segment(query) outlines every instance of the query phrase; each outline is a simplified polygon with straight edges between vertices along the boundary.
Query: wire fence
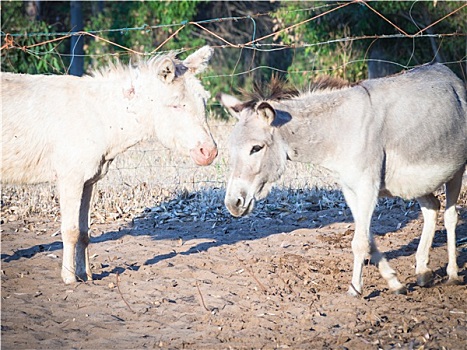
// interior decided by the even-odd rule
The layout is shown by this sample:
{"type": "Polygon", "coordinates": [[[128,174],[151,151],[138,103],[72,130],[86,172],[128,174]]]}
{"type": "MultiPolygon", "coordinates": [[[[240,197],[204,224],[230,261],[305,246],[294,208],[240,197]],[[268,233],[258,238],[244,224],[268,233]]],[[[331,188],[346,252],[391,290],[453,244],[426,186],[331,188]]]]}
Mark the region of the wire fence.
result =
{"type": "MultiPolygon", "coordinates": [[[[167,42],[174,40],[179,32],[189,27],[195,27],[223,43],[214,47],[221,49],[226,48],[234,48],[240,50],[253,50],[259,52],[264,52],[322,46],[338,43],[347,43],[364,40],[389,39],[404,39],[466,37],[467,33],[458,32],[446,33],[430,33],[433,27],[467,7],[467,3],[460,3],[459,7],[421,29],[413,19],[413,23],[419,30],[414,33],[410,33],[393,23],[385,16],[372,7],[369,2],[361,0],[355,0],[343,3],[334,3],[313,7],[307,7],[287,12],[313,12],[325,8],[329,9],[307,19],[257,38],[256,19],[263,16],[272,16],[274,13],[262,13],[243,16],[215,18],[198,21],[191,21],[185,20],[179,23],[152,25],[142,24],[141,26],[90,30],[86,31],[52,32],[14,33],[0,32],[3,43],[0,50],[21,50],[32,55],[56,54],[60,56],[74,56],[95,57],[99,54],[88,54],[78,55],[73,52],[69,54],[59,53],[54,49],[47,51],[36,51],[32,49],[52,43],[61,42],[74,36],[83,37],[88,36],[94,39],[99,40],[123,50],[128,53],[146,56],[158,53],[167,53],[162,49],[167,42]],[[265,43],[266,39],[278,37],[281,33],[288,32],[343,8],[357,4],[365,6],[394,28],[397,33],[378,35],[364,35],[353,37],[345,37],[318,42],[308,43],[304,42],[287,44],[283,43],[265,43]],[[104,37],[105,34],[114,33],[124,34],[133,31],[155,31],[169,27],[175,29],[171,35],[149,52],[143,52],[123,46],[104,37]],[[238,21],[251,21],[253,25],[250,40],[246,42],[231,42],[218,33],[207,29],[204,25],[210,23],[217,23],[236,22],[238,21]],[[16,40],[23,37],[44,38],[52,38],[28,45],[19,45],[16,40]]],[[[465,56],[455,62],[461,63],[466,62],[467,51],[465,56]]],[[[232,74],[232,76],[250,73],[252,69],[247,71],[232,74]]],[[[254,70],[264,68],[277,70],[273,67],[255,67],[254,70]]],[[[195,48],[186,48],[179,51],[187,51],[195,48]]],[[[302,71],[287,73],[304,73],[302,71]]],[[[390,62],[398,65],[398,62],[390,62]]]]}
{"type": "MultiPolygon", "coordinates": [[[[191,192],[201,191],[207,188],[225,188],[229,174],[229,162],[228,139],[234,122],[211,121],[210,128],[218,147],[218,156],[210,166],[204,167],[195,165],[189,157],[181,155],[176,151],[165,148],[157,140],[146,142],[136,146],[117,157],[111,166],[107,175],[103,182],[103,187],[113,187],[121,185],[130,189],[141,185],[160,186],[167,191],[178,192],[182,191],[191,192]]],[[[334,187],[332,176],[323,169],[317,168],[310,164],[295,163],[288,167],[278,186],[292,189],[322,187],[334,187]]]]}
{"type": "MultiPolygon", "coordinates": [[[[56,47],[48,52],[39,49],[50,43],[60,43],[74,36],[90,37],[116,47],[128,53],[146,56],[164,53],[164,47],[170,40],[174,40],[180,32],[190,27],[194,27],[222,43],[214,47],[220,50],[236,50],[240,60],[242,50],[262,52],[303,49],[334,44],[343,44],[366,40],[437,38],[467,37],[467,33],[458,32],[444,33],[433,33],[432,29],[441,22],[467,8],[467,3],[462,3],[454,10],[413,33],[408,32],[390,21],[386,16],[374,9],[370,3],[358,0],[341,3],[330,3],[320,6],[300,8],[294,11],[306,13],[312,13],[318,10],[324,11],[292,25],[261,36],[258,35],[256,21],[262,16],[271,16],[271,13],[260,13],[246,16],[215,18],[198,21],[183,21],[179,23],[151,26],[144,24],[134,27],[110,28],[85,31],[47,33],[43,32],[27,33],[13,33],[1,32],[2,44],[1,48],[2,54],[8,50],[19,50],[38,58],[46,54],[65,56],[69,54],[59,53],[56,47]],[[331,13],[356,4],[366,7],[390,25],[396,33],[376,35],[372,34],[357,36],[348,36],[320,42],[301,42],[297,43],[265,42],[271,38],[277,38],[279,34],[296,29],[331,13]],[[172,33],[163,41],[153,49],[147,52],[143,52],[123,46],[105,37],[108,33],[119,33],[124,34],[131,31],[156,31],[168,27],[172,28],[172,33]],[[226,39],[219,33],[206,28],[206,24],[215,23],[222,25],[226,22],[250,21],[253,25],[248,41],[240,42],[233,42],[226,39]],[[36,43],[24,46],[19,44],[19,38],[32,37],[37,39],[36,43]]],[[[190,159],[178,155],[175,151],[168,150],[156,142],[141,144],[115,159],[106,177],[99,184],[101,191],[100,196],[105,198],[105,193],[112,189],[114,199],[127,189],[134,191],[139,188],[146,187],[157,188],[160,192],[197,191],[207,188],[224,188],[227,180],[229,166],[228,162],[227,139],[233,123],[211,118],[210,125],[214,137],[219,147],[219,156],[210,167],[200,167],[193,165],[190,159]]],[[[295,164],[288,168],[279,186],[295,189],[315,187],[334,187],[334,181],[328,173],[309,164],[295,164]]],[[[236,66],[230,74],[214,74],[203,76],[205,80],[227,77],[233,79],[262,69],[290,74],[304,74],[312,70],[287,71],[273,66],[260,65],[244,70],[238,70],[236,66]]],[[[467,63],[467,50],[464,56],[456,59],[455,63],[467,63]]],[[[387,61],[402,68],[409,68],[409,64],[387,61]]],[[[368,62],[372,61],[385,62],[384,60],[365,57],[362,61],[368,62]]],[[[342,66],[355,63],[355,61],[342,62],[342,66]]],[[[90,53],[82,56],[94,57],[99,55],[90,53]]],[[[189,51],[195,48],[189,47],[179,51],[189,51]]],[[[330,67],[330,71],[340,67],[330,67]]],[[[76,55],[71,51],[70,56],[76,55]]]]}
{"type": "MultiPolygon", "coordinates": [[[[179,207],[178,203],[183,200],[185,208],[189,204],[194,207],[193,211],[207,215],[210,209],[216,208],[217,212],[226,214],[222,204],[229,173],[228,139],[234,123],[225,121],[211,121],[210,128],[218,147],[219,155],[210,166],[196,166],[190,157],[179,154],[176,150],[167,149],[156,140],[147,141],[137,145],[116,157],[112,163],[106,176],[97,183],[94,193],[93,221],[103,223],[110,222],[116,219],[131,220],[147,210],[155,209],[165,211],[176,211],[179,207]],[[185,198],[196,199],[186,202],[185,198]]],[[[60,217],[58,193],[55,184],[20,185],[2,185],[1,210],[2,222],[15,221],[19,219],[26,220],[39,215],[50,220],[56,220],[60,217]]],[[[307,163],[290,163],[280,180],[276,185],[276,194],[267,202],[272,207],[279,197],[284,201],[294,201],[295,205],[304,206],[307,202],[307,198],[316,190],[337,189],[333,177],[323,169],[307,163]]]]}

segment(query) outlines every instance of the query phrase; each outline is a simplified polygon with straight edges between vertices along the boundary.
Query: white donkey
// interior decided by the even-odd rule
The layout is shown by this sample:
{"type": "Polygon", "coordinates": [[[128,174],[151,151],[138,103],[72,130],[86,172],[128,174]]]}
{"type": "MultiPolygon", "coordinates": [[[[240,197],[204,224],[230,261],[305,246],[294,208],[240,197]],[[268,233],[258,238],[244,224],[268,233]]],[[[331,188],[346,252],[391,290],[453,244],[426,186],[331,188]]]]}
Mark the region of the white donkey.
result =
{"type": "Polygon", "coordinates": [[[395,196],[418,199],[424,218],[424,225],[416,256],[417,284],[424,286],[430,282],[432,273],[428,266],[430,249],[435,231],[436,219],[441,204],[432,193],[442,185],[446,184],[446,208],[444,216],[447,235],[449,259],[447,273],[451,283],[459,282],[455,243],[455,231],[457,223],[456,204],[460,190],[467,157],[467,120],[466,89],[462,82],[445,66],[436,64],[418,68],[392,77],[364,81],[352,86],[333,79],[323,79],[306,93],[285,92],[278,84],[273,84],[271,96],[261,96],[244,103],[228,95],[220,95],[221,101],[239,121],[234,127],[231,137],[230,153],[232,170],[224,202],[233,216],[242,216],[252,211],[256,200],[266,196],[272,183],[276,181],[284,171],[287,160],[319,164],[334,172],[340,184],[355,221],[355,232],[352,244],[354,259],[353,277],[349,292],[354,295],[362,293],[362,271],[365,257],[369,253],[391,289],[398,293],[405,293],[406,289],[398,280],[395,272],[377,248],[370,230],[370,223],[378,196],[395,196]]]}
{"type": "Polygon", "coordinates": [[[166,146],[190,155],[197,165],[209,165],[217,155],[217,148],[208,127],[205,109],[206,101],[209,96],[195,76],[205,69],[214,51],[206,45],[182,61],[177,60],[173,54],[157,56],[132,67],[118,63],[96,72],[91,76],[80,78],[72,76],[2,74],[2,182],[20,184],[45,182],[56,180],[60,197],[61,229],[64,249],[61,275],[65,283],[92,279],[88,256],[90,204],[94,184],[105,175],[113,158],[141,141],[155,136],[166,146]]]}

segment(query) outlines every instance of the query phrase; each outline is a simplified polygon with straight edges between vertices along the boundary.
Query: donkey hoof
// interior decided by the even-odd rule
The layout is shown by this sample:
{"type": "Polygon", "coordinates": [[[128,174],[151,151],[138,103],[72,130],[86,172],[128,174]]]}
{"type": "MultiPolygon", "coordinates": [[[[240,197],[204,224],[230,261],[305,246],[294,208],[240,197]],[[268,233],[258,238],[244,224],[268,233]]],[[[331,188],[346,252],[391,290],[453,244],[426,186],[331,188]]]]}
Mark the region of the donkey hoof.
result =
{"type": "Polygon", "coordinates": [[[351,284],[348,290],[347,294],[353,297],[359,297],[361,296],[361,292],[359,291],[351,284]]]}
{"type": "Polygon", "coordinates": [[[93,279],[91,278],[90,278],[85,274],[83,275],[78,275],[76,279],[77,282],[85,282],[93,279]]]}
{"type": "Polygon", "coordinates": [[[421,287],[427,287],[431,282],[433,278],[433,274],[432,271],[427,271],[423,273],[417,275],[417,285],[419,285],[421,287]]]}
{"type": "Polygon", "coordinates": [[[81,282],[92,281],[92,273],[85,272],[81,272],[76,274],[76,281],[81,282]]]}
{"type": "Polygon", "coordinates": [[[394,294],[399,295],[407,295],[407,288],[404,286],[403,286],[399,288],[395,290],[394,289],[394,294]]]}
{"type": "Polygon", "coordinates": [[[77,280],[75,276],[74,275],[72,276],[62,276],[62,279],[64,283],[68,285],[68,284],[72,284],[76,282],[77,280]]]}

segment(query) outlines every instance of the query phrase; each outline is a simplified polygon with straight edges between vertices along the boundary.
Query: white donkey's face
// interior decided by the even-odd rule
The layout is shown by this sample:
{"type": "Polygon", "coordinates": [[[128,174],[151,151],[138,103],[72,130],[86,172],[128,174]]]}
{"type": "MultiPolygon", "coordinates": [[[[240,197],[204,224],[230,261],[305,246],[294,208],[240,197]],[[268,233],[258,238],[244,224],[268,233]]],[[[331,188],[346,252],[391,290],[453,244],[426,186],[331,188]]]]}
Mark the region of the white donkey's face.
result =
{"type": "Polygon", "coordinates": [[[207,123],[206,106],[209,94],[203,87],[196,75],[204,71],[213,53],[212,48],[206,46],[189,55],[183,62],[169,56],[152,62],[156,73],[156,79],[150,74],[141,74],[135,73],[134,86],[126,93],[129,100],[136,96],[135,103],[148,105],[154,118],[155,134],[162,144],[183,154],[190,155],[193,161],[199,165],[210,165],[217,155],[217,147],[207,123]]]}
{"type": "Polygon", "coordinates": [[[246,106],[240,101],[231,96],[222,94],[220,100],[233,116],[237,117],[240,121],[235,125],[231,134],[229,148],[230,154],[231,172],[226,191],[225,204],[232,215],[237,217],[249,214],[253,209],[256,201],[265,197],[268,193],[273,183],[278,180],[285,168],[287,157],[286,149],[278,131],[277,127],[272,126],[276,113],[273,107],[268,102],[259,102],[253,107],[246,106]]]}

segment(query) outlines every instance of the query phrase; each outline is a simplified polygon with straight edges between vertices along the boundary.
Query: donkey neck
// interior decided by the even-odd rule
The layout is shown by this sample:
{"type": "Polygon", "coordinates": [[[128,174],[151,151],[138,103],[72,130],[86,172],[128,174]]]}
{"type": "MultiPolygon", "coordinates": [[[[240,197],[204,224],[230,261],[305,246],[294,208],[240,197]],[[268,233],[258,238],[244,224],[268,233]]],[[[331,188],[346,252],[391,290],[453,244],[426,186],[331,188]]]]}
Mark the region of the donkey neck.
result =
{"type": "Polygon", "coordinates": [[[330,90],[315,92],[309,92],[292,99],[273,103],[274,107],[279,111],[284,111],[290,114],[291,120],[282,126],[278,130],[287,147],[288,158],[293,161],[308,162],[326,167],[332,171],[334,160],[349,144],[352,144],[360,119],[358,115],[364,114],[363,101],[368,101],[368,96],[363,88],[357,86],[344,88],[337,90],[330,90]]]}
{"type": "Polygon", "coordinates": [[[148,107],[152,102],[148,101],[146,96],[132,96],[131,87],[128,82],[121,79],[110,79],[90,79],[90,84],[88,92],[90,94],[90,98],[100,100],[99,115],[98,117],[105,126],[105,136],[108,147],[108,158],[112,159],[118,154],[142,141],[153,137],[155,132],[154,110],[151,112],[148,107]]]}

